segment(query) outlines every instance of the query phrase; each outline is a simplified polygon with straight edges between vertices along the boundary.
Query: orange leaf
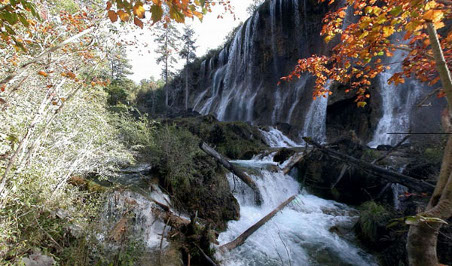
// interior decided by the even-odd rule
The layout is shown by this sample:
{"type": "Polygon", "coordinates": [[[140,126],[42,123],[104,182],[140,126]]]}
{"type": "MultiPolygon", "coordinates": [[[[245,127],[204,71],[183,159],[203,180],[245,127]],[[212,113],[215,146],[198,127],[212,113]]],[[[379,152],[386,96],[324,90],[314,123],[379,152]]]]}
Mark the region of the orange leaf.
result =
{"type": "Polygon", "coordinates": [[[433,9],[428,11],[424,14],[423,18],[428,21],[436,22],[440,21],[443,17],[444,15],[443,11],[439,10],[433,10],[433,9]]]}
{"type": "Polygon", "coordinates": [[[136,17],[134,17],[134,23],[135,25],[141,27],[139,28],[143,29],[143,22],[139,19],[136,17]]]}
{"type": "Polygon", "coordinates": [[[142,3],[138,2],[137,2],[133,8],[133,12],[137,17],[143,19],[141,18],[145,18],[145,10],[142,3]]]}
{"type": "Polygon", "coordinates": [[[110,10],[112,6],[112,3],[109,1],[108,0],[106,10],[110,10]]]}
{"type": "Polygon", "coordinates": [[[129,14],[122,10],[119,10],[117,13],[120,18],[123,22],[127,22],[129,20],[130,16],[129,14]]]}
{"type": "Polygon", "coordinates": [[[38,74],[44,77],[47,77],[49,75],[47,73],[43,71],[39,71],[38,74]]]}
{"type": "Polygon", "coordinates": [[[446,96],[446,94],[444,90],[439,90],[441,91],[437,94],[437,98],[441,98],[446,96]]]}
{"type": "Polygon", "coordinates": [[[108,11],[108,16],[113,23],[117,21],[118,19],[118,17],[115,11],[111,10],[108,11]]]}

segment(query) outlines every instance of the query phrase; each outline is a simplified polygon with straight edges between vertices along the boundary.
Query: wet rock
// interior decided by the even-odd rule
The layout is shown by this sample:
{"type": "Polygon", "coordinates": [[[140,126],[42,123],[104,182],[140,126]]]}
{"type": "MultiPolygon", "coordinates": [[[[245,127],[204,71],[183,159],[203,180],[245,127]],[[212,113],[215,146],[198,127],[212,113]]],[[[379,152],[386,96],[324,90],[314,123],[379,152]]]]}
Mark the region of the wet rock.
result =
{"type": "Polygon", "coordinates": [[[273,161],[278,163],[282,163],[289,159],[294,153],[295,155],[295,151],[290,149],[284,148],[282,148],[276,153],[273,159],[273,161]]]}

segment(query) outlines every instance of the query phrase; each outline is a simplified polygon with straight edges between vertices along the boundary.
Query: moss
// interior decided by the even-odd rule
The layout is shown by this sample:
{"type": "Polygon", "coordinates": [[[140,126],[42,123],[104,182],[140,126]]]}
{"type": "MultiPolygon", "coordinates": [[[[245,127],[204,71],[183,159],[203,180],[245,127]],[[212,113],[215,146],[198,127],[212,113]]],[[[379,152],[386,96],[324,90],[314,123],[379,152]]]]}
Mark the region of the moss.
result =
{"type": "Polygon", "coordinates": [[[173,201],[177,207],[184,210],[189,213],[198,212],[199,217],[209,220],[215,227],[221,230],[225,228],[227,221],[238,218],[239,212],[238,204],[232,195],[229,189],[229,185],[225,177],[225,171],[209,156],[199,149],[198,145],[200,141],[199,137],[193,134],[186,128],[182,127],[162,125],[155,131],[155,145],[152,152],[153,156],[152,163],[156,170],[160,180],[160,184],[171,194],[173,201]]]}
{"type": "Polygon", "coordinates": [[[373,201],[369,201],[364,203],[359,207],[360,211],[360,217],[358,223],[359,228],[358,232],[360,237],[364,240],[374,244],[378,242],[381,231],[385,228],[391,216],[389,212],[382,206],[373,201]]]}
{"type": "Polygon", "coordinates": [[[199,117],[181,118],[161,121],[164,124],[174,125],[179,128],[185,128],[195,135],[201,140],[205,141],[215,148],[219,152],[225,155],[231,159],[249,159],[254,155],[266,148],[261,139],[261,135],[257,128],[250,125],[244,122],[223,122],[217,121],[211,114],[206,116],[199,117]]]}
{"type": "Polygon", "coordinates": [[[363,155],[362,159],[368,161],[373,161],[380,158],[382,154],[378,151],[373,149],[366,149],[363,154],[363,155]]]}
{"type": "Polygon", "coordinates": [[[424,151],[424,157],[428,162],[433,163],[441,163],[443,155],[443,149],[438,147],[433,147],[429,148],[426,148],[424,151]]]}

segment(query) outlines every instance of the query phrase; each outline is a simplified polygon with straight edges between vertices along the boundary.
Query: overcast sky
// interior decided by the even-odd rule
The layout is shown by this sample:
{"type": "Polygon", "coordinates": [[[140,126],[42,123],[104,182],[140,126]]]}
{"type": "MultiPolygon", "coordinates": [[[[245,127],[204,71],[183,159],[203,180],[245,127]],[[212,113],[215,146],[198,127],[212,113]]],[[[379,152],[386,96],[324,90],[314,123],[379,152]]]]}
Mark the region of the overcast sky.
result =
{"type": "MultiPolygon", "coordinates": [[[[216,48],[223,43],[226,35],[241,22],[246,20],[249,17],[245,9],[254,1],[250,0],[230,0],[231,4],[234,8],[236,20],[230,14],[224,15],[223,19],[217,19],[217,16],[224,13],[224,8],[217,5],[213,8],[212,13],[208,13],[201,24],[197,19],[193,21],[189,20],[187,24],[191,24],[196,32],[197,44],[197,55],[202,56],[210,49],[216,48]]],[[[139,50],[134,47],[130,47],[128,53],[128,57],[133,68],[134,74],[129,77],[138,83],[140,80],[149,78],[153,75],[157,80],[160,76],[161,70],[161,66],[157,65],[155,51],[157,45],[153,42],[152,31],[148,30],[135,29],[133,34],[146,42],[148,46],[139,50]]],[[[144,47],[139,45],[138,47],[144,47]]]]}

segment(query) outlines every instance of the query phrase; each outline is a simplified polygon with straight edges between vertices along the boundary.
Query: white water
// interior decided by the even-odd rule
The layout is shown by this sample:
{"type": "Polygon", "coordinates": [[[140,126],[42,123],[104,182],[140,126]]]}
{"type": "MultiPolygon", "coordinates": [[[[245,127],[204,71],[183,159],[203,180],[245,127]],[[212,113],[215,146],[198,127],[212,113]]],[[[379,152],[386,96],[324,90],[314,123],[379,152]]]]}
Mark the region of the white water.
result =
{"type": "Polygon", "coordinates": [[[267,145],[271,147],[294,147],[301,146],[286,136],[279,130],[273,127],[269,127],[270,131],[260,130],[260,131],[264,137],[267,145]]]}
{"type": "Polygon", "coordinates": [[[387,134],[390,133],[408,133],[410,129],[410,115],[421,92],[422,85],[417,81],[410,79],[405,79],[405,84],[401,84],[397,86],[393,84],[389,85],[387,81],[393,76],[393,74],[401,71],[402,65],[401,63],[407,52],[398,49],[391,58],[386,59],[386,63],[391,66],[391,69],[381,73],[378,77],[378,83],[382,97],[383,116],[379,121],[373,139],[368,145],[375,148],[379,145],[395,145],[402,140],[405,135],[401,134],[397,135],[387,134]]]}
{"type": "Polygon", "coordinates": [[[304,137],[310,137],[317,141],[322,143],[326,141],[326,116],[328,100],[328,97],[320,97],[312,102],[310,106],[309,110],[305,118],[303,129],[301,135],[304,137]]]}
{"type": "Polygon", "coordinates": [[[394,183],[390,185],[393,193],[393,205],[395,210],[400,210],[401,201],[400,200],[400,196],[401,198],[404,194],[404,193],[408,192],[408,188],[402,185],[397,183],[394,183]]]}
{"type": "MultiPolygon", "coordinates": [[[[240,205],[241,209],[240,213],[241,217],[239,221],[228,222],[228,230],[219,236],[220,245],[225,244],[233,240],[251,226],[273,210],[292,195],[297,195],[296,199],[247,239],[243,245],[222,256],[218,255],[223,265],[232,265],[236,266],[245,265],[376,265],[374,259],[347,240],[330,231],[332,227],[351,231],[353,226],[357,219],[356,211],[345,205],[316,197],[301,189],[298,183],[291,177],[280,172],[275,173],[263,169],[259,176],[252,175],[263,197],[263,202],[261,206],[255,205],[253,192],[245,185],[238,180],[234,180],[232,175],[227,175],[232,190],[240,205]]],[[[249,166],[254,165],[261,168],[250,161],[242,166],[249,166]]]]}
{"type": "Polygon", "coordinates": [[[274,76],[274,92],[273,99],[264,99],[272,113],[271,120],[267,122],[273,124],[277,122],[290,122],[295,115],[305,108],[299,104],[304,92],[306,77],[299,86],[296,82],[289,88],[281,89],[276,85],[280,77],[287,73],[282,73],[278,62],[281,53],[277,38],[282,33],[282,16],[291,16],[296,25],[301,25],[300,0],[272,0],[269,4],[269,23],[263,24],[259,11],[254,13],[254,15],[241,26],[230,45],[226,46],[218,55],[204,61],[201,66],[200,75],[201,89],[192,101],[194,110],[204,115],[213,114],[221,121],[254,121],[261,118],[256,117],[255,103],[259,101],[262,106],[262,97],[268,89],[267,85],[269,81],[264,79],[262,72],[257,61],[262,53],[262,47],[258,45],[261,38],[261,27],[270,27],[270,34],[263,43],[268,43],[270,62],[268,75],[274,76]],[[283,14],[283,8],[289,5],[293,7],[291,14],[283,14]]]}

